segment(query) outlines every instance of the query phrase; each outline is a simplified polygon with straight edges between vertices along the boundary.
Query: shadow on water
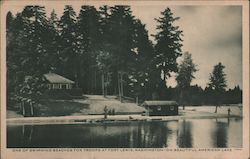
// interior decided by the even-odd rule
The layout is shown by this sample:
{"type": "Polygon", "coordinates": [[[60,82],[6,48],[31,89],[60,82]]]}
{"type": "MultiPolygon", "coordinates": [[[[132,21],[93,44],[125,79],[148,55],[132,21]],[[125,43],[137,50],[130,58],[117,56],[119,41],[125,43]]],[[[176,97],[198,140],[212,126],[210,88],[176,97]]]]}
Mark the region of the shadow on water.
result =
{"type": "Polygon", "coordinates": [[[242,139],[240,127],[241,129],[242,120],[231,120],[227,121],[227,119],[222,120],[206,119],[200,120],[186,120],[162,122],[139,122],[116,124],[109,124],[87,125],[76,124],[70,125],[65,124],[59,125],[15,125],[17,126],[9,125],[7,128],[7,147],[12,148],[55,148],[150,148],[173,147],[188,148],[195,147],[199,147],[200,143],[208,142],[213,144],[202,144],[214,147],[230,147],[231,144],[235,147],[241,147],[242,139]],[[207,128],[203,132],[207,140],[200,139],[197,133],[203,126],[207,128]],[[230,134],[234,139],[228,138],[228,130],[230,134]],[[240,129],[234,129],[235,126],[240,129]],[[209,128],[206,124],[210,125],[209,128]]]}
{"type": "Polygon", "coordinates": [[[193,142],[192,131],[191,133],[192,127],[192,123],[189,121],[184,120],[180,122],[179,130],[178,135],[178,146],[181,148],[192,148],[193,146],[192,147],[193,142]]]}
{"type": "Polygon", "coordinates": [[[214,146],[220,148],[224,148],[228,147],[227,143],[228,139],[228,128],[230,125],[230,118],[228,118],[223,120],[221,119],[216,119],[216,127],[213,135],[211,136],[213,136],[214,146]]]}

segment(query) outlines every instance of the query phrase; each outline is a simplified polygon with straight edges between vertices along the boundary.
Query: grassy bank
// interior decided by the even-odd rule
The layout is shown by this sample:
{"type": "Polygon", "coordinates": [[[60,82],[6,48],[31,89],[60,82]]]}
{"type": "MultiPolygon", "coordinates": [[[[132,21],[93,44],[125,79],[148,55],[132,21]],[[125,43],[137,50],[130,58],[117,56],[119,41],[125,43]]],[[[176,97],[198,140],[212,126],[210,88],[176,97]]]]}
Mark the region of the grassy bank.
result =
{"type": "MultiPolygon", "coordinates": [[[[34,116],[36,117],[40,117],[59,116],[64,116],[71,115],[75,113],[79,113],[84,110],[89,109],[89,105],[87,104],[77,102],[69,100],[44,100],[39,102],[41,103],[37,105],[34,105],[34,116]]],[[[15,109],[12,109],[8,110],[7,117],[10,118],[21,117],[22,115],[22,110],[20,106],[15,106],[15,109]]]]}
{"type": "Polygon", "coordinates": [[[71,115],[71,114],[79,112],[84,109],[88,109],[89,107],[89,105],[87,104],[80,103],[72,101],[66,101],[68,100],[59,101],[61,100],[56,101],[50,100],[52,101],[44,101],[40,103],[42,104],[37,107],[36,108],[37,116],[60,116],[71,115]]]}
{"type": "MultiPolygon", "coordinates": [[[[104,108],[106,105],[108,112],[112,110],[115,112],[115,115],[134,115],[136,114],[141,115],[145,109],[131,102],[125,101],[121,103],[115,96],[108,96],[105,98],[99,95],[86,95],[81,98],[83,99],[63,100],[51,100],[53,99],[42,100],[39,105],[34,106],[34,117],[42,117],[65,116],[71,116],[94,115],[100,115],[104,113],[104,108]]],[[[218,107],[217,113],[214,113],[215,109],[215,106],[185,106],[185,110],[179,115],[185,114],[185,116],[191,116],[199,114],[202,116],[205,114],[214,115],[212,114],[228,115],[228,110],[230,107],[230,115],[242,116],[242,109],[243,109],[242,105],[236,105],[232,106],[222,106],[218,107]]],[[[22,112],[21,112],[20,106],[7,112],[8,118],[17,118],[22,117],[22,112]]],[[[182,110],[182,107],[180,105],[179,110],[182,110]]]]}

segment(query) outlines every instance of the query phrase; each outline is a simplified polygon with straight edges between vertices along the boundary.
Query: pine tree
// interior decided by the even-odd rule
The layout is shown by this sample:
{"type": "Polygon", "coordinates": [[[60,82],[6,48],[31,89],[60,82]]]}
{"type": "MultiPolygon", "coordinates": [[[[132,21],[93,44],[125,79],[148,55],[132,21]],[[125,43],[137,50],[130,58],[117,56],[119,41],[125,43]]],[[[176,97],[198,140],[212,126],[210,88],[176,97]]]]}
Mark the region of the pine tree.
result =
{"type": "Polygon", "coordinates": [[[16,46],[13,46],[17,55],[19,56],[18,61],[15,62],[18,64],[20,70],[26,74],[24,75],[31,76],[41,76],[48,71],[48,64],[46,58],[48,52],[45,48],[45,42],[47,38],[47,30],[48,22],[46,18],[44,7],[38,6],[26,6],[22,12],[22,13],[17,15],[15,23],[15,30],[16,40],[16,46]]]}
{"type": "Polygon", "coordinates": [[[164,94],[163,91],[166,87],[166,79],[171,76],[170,72],[176,72],[178,71],[176,59],[180,56],[181,56],[182,38],[181,40],[182,32],[177,25],[176,27],[173,23],[179,19],[179,17],[173,17],[173,14],[169,8],[168,8],[161,12],[161,17],[157,19],[155,19],[158,23],[157,28],[158,32],[155,36],[156,45],[155,46],[155,52],[152,71],[153,70],[154,70],[151,75],[152,80],[153,82],[151,83],[156,83],[156,84],[154,88],[159,91],[157,92],[160,94],[164,94]]]}
{"type": "Polygon", "coordinates": [[[117,70],[122,72],[126,72],[127,67],[127,63],[129,59],[130,54],[133,53],[133,49],[134,47],[133,43],[134,33],[135,35],[133,26],[134,22],[134,16],[132,16],[132,12],[129,6],[113,6],[115,7],[111,7],[111,13],[109,26],[110,30],[110,41],[112,45],[113,49],[114,57],[114,66],[117,67],[117,70]]]}
{"type": "Polygon", "coordinates": [[[220,62],[216,65],[215,65],[213,70],[211,74],[210,75],[209,81],[210,81],[208,85],[213,90],[214,94],[213,93],[215,101],[216,100],[214,104],[216,105],[215,113],[217,113],[217,109],[218,105],[220,105],[222,101],[222,94],[225,93],[225,90],[227,86],[226,75],[224,72],[224,70],[225,66],[220,62]]]}
{"type": "Polygon", "coordinates": [[[27,36],[24,39],[25,44],[25,48],[27,56],[23,56],[25,57],[23,65],[23,70],[27,71],[27,75],[36,75],[40,76],[47,72],[48,72],[49,68],[47,60],[48,54],[47,56],[48,53],[46,49],[46,45],[45,41],[47,40],[47,30],[48,22],[46,17],[45,8],[41,6],[28,6],[26,7],[25,7],[22,13],[25,23],[25,27],[24,27],[27,36]]]}
{"type": "Polygon", "coordinates": [[[31,104],[32,109],[33,108],[31,103],[37,103],[41,94],[43,86],[44,86],[43,75],[48,70],[46,58],[47,51],[45,48],[45,41],[47,30],[47,20],[45,14],[44,7],[38,6],[26,6],[22,12],[23,13],[18,13],[12,24],[12,28],[13,29],[9,30],[14,37],[9,39],[9,43],[7,45],[7,62],[8,82],[14,84],[13,92],[8,94],[12,99],[14,101],[31,104]],[[27,77],[29,77],[29,82],[25,84],[27,77]]]}
{"type": "Polygon", "coordinates": [[[6,24],[7,24],[6,29],[7,27],[7,38],[6,36],[7,44],[6,48],[7,66],[7,86],[8,84],[7,90],[8,96],[7,94],[8,100],[8,102],[17,100],[14,97],[17,92],[17,85],[21,84],[21,78],[22,80],[24,75],[23,64],[23,60],[25,60],[23,56],[26,55],[26,48],[25,37],[27,37],[27,33],[25,27],[25,23],[21,13],[18,13],[14,19],[13,18],[13,22],[10,17],[11,16],[12,16],[10,12],[6,15],[8,16],[6,24]]]}
{"type": "MultiPolygon", "coordinates": [[[[102,44],[103,48],[105,46],[104,44],[108,45],[109,33],[109,27],[108,23],[109,24],[110,15],[109,11],[110,13],[110,7],[106,5],[102,6],[99,9],[99,13],[100,19],[99,24],[100,22],[100,27],[101,37],[100,35],[101,40],[100,40],[102,44]]],[[[108,49],[108,46],[106,46],[105,49],[108,49]]]]}
{"type": "Polygon", "coordinates": [[[124,93],[127,89],[123,89],[126,87],[125,82],[126,84],[125,79],[127,79],[128,68],[128,63],[134,53],[134,37],[135,33],[134,28],[134,17],[131,10],[129,6],[115,6],[110,9],[111,14],[108,20],[108,24],[107,24],[109,29],[108,31],[109,37],[108,35],[108,40],[110,44],[110,52],[112,55],[113,60],[112,61],[112,71],[113,93],[117,93],[117,89],[120,97],[120,100],[124,93]]]}
{"type": "Polygon", "coordinates": [[[12,30],[12,26],[14,19],[14,18],[13,14],[9,11],[6,16],[6,26],[7,32],[10,30],[12,30]]]}
{"type": "Polygon", "coordinates": [[[182,104],[184,110],[184,106],[186,102],[190,97],[187,95],[189,94],[188,90],[193,79],[195,78],[193,74],[197,71],[196,66],[193,62],[192,57],[193,56],[189,53],[187,52],[185,53],[184,54],[183,61],[181,63],[178,68],[178,73],[176,79],[178,86],[180,90],[180,104],[182,104]]]}
{"type": "Polygon", "coordinates": [[[47,34],[47,38],[45,42],[46,44],[46,46],[45,46],[48,53],[46,59],[48,62],[48,67],[50,71],[58,71],[58,67],[60,66],[60,61],[59,44],[60,39],[59,34],[59,20],[56,13],[55,14],[55,10],[53,10],[50,15],[49,20],[48,18],[47,34]]]}
{"type": "Polygon", "coordinates": [[[110,15],[110,7],[106,5],[99,7],[99,29],[100,33],[99,42],[99,49],[96,57],[97,67],[101,72],[102,89],[102,93],[104,97],[109,93],[110,95],[110,87],[112,87],[111,83],[112,83],[111,79],[112,75],[112,63],[113,55],[111,50],[112,50],[110,39],[109,23],[110,15]]]}
{"type": "Polygon", "coordinates": [[[97,92],[97,81],[98,76],[96,59],[98,53],[101,48],[100,45],[100,29],[99,18],[100,20],[99,14],[94,6],[82,6],[80,12],[78,19],[77,27],[78,31],[78,35],[79,49],[81,57],[81,70],[79,70],[79,75],[81,75],[81,86],[84,87],[87,92],[88,93],[92,93],[96,94],[97,92]]]}
{"type": "Polygon", "coordinates": [[[219,91],[225,91],[226,86],[227,88],[226,79],[226,75],[223,70],[225,67],[220,61],[216,66],[215,64],[212,74],[210,74],[209,82],[209,86],[214,90],[219,91]]]}
{"type": "Polygon", "coordinates": [[[130,60],[128,64],[130,69],[129,70],[129,89],[131,92],[131,96],[134,97],[146,99],[147,86],[149,70],[149,63],[153,56],[153,48],[152,43],[149,39],[147,30],[146,29],[144,24],[138,19],[136,19],[135,22],[134,26],[135,30],[134,43],[135,47],[133,51],[134,51],[134,53],[130,60]]]}
{"type": "Polygon", "coordinates": [[[77,80],[77,73],[79,56],[77,47],[76,18],[76,14],[71,5],[66,5],[62,16],[59,22],[60,30],[60,34],[59,32],[60,37],[59,42],[60,59],[61,63],[59,68],[59,73],[65,76],[70,79],[75,80],[77,80]]]}
{"type": "Polygon", "coordinates": [[[15,46],[15,35],[13,31],[14,30],[14,26],[13,24],[15,19],[14,18],[12,13],[10,12],[8,12],[6,18],[6,43],[7,61],[7,105],[8,107],[11,106],[14,99],[13,96],[15,92],[16,83],[15,72],[17,70],[17,66],[15,65],[14,56],[14,51],[13,47],[15,46]]]}

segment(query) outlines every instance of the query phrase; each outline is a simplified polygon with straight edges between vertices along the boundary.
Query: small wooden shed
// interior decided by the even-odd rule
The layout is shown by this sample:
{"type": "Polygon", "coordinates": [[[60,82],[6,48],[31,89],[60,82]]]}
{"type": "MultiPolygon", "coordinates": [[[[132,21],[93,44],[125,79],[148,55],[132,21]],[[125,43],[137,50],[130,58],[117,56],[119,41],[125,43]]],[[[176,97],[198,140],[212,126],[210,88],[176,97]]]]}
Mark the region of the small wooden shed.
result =
{"type": "Polygon", "coordinates": [[[175,101],[143,101],[145,102],[141,105],[145,107],[146,111],[146,115],[151,116],[169,116],[178,115],[178,103],[175,101]]]}

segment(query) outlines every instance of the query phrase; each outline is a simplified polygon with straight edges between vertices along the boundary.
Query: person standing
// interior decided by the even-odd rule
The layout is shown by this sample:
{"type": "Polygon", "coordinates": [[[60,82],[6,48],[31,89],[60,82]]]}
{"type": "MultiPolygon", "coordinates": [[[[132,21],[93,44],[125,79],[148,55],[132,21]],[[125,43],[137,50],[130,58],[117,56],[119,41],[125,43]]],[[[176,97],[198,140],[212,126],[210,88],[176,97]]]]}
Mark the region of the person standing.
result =
{"type": "Polygon", "coordinates": [[[230,114],[231,110],[232,109],[228,108],[228,117],[230,117],[230,114]]]}
{"type": "Polygon", "coordinates": [[[104,119],[107,119],[107,114],[108,110],[106,105],[104,108],[104,119]]]}

